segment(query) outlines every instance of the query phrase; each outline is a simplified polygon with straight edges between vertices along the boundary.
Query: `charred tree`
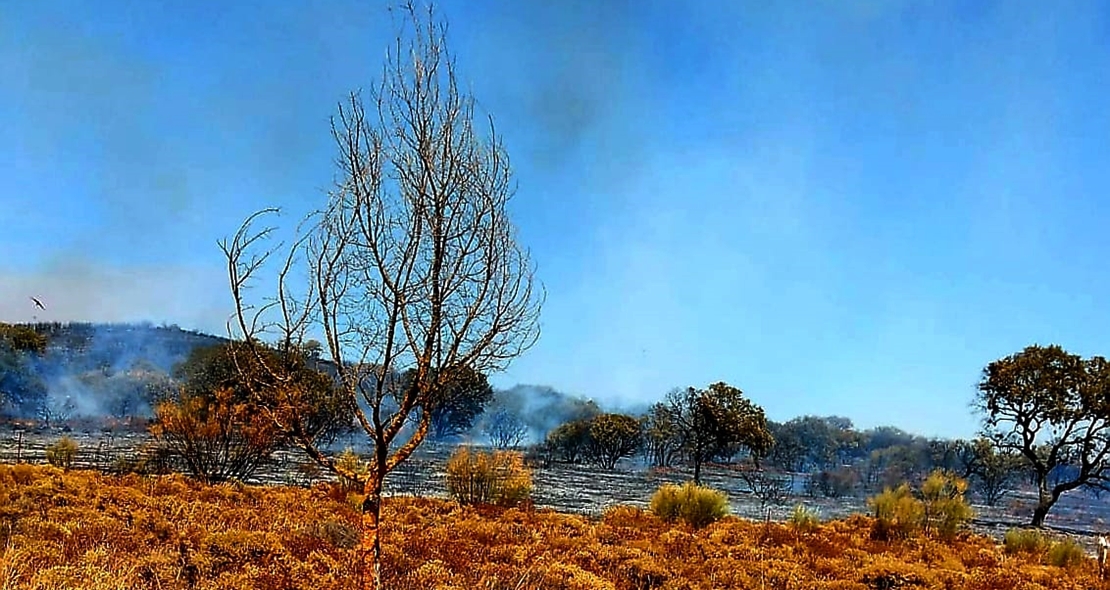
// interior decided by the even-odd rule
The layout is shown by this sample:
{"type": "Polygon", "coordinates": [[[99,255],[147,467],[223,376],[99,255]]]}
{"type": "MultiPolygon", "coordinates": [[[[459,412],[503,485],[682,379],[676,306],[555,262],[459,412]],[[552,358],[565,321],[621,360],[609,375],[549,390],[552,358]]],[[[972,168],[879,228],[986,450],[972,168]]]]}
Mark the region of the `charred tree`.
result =
{"type": "MultiPolygon", "coordinates": [[[[249,344],[273,339],[278,347],[301,347],[308,335],[320,339],[340,387],[372,449],[365,473],[351,472],[323,451],[302,428],[297,388],[279,384],[257,390],[271,419],[326,470],[361,484],[364,495],[362,548],[369,574],[364,586],[380,589],[381,545],[379,535],[383,481],[388,473],[409,458],[429,433],[435,409],[463,371],[489,373],[502,369],[536,341],[542,298],[535,288],[529,255],[518,243],[506,207],[515,189],[507,155],[491,121],[476,120],[474,98],[459,90],[453,59],[446,47],[446,27],[429,6],[425,11],[410,3],[403,7],[403,27],[387,57],[382,78],[365,99],[357,92],[341,105],[332,125],[339,175],[324,208],[308,218],[276,273],[275,296],[264,305],[247,302],[247,287],[263,272],[274,249],[263,248],[273,229],[255,227],[265,210],[250,217],[233,237],[220,243],[227,259],[230,284],[237,311],[232,332],[249,344]]],[[[284,369],[277,365],[268,369],[280,378],[284,369]]]]}

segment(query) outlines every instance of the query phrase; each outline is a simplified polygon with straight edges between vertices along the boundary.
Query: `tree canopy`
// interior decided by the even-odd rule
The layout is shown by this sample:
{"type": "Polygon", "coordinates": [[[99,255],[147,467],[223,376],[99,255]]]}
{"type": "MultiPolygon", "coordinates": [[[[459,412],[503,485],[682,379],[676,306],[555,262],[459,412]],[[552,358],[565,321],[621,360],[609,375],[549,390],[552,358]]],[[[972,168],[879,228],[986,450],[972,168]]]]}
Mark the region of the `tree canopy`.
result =
{"type": "Polygon", "coordinates": [[[984,419],[984,433],[992,439],[1000,451],[1018,453],[1033,472],[1040,496],[1031,521],[1034,526],[1043,526],[1046,515],[1063,493],[1085,486],[1106,489],[1110,481],[1108,469],[1110,454],[1110,363],[1098,356],[1086,359],[1068,352],[1058,345],[1032,345],[1019,352],[992,362],[984,368],[975,401],[984,419]],[[1067,471],[1058,469],[1069,465],[1075,468],[1067,471]]]}
{"type": "Polygon", "coordinates": [[[635,417],[613,413],[608,413],[596,416],[589,421],[589,440],[587,448],[591,461],[606,469],[613,469],[620,459],[633,456],[640,450],[642,441],[642,430],[641,423],[635,417]]]}
{"type": "Polygon", "coordinates": [[[270,412],[279,406],[290,426],[291,434],[327,442],[353,428],[354,413],[324,364],[314,357],[311,350],[296,347],[283,350],[266,346],[251,347],[241,342],[227,342],[222,344],[194,349],[187,359],[174,368],[174,377],[181,382],[181,398],[214,398],[216,392],[227,390],[232,401],[252,407],[259,412],[270,412]]]}
{"type": "MultiPolygon", "coordinates": [[[[430,436],[434,440],[442,440],[465,433],[473,427],[476,419],[482,414],[494,396],[494,390],[488,381],[487,376],[469,367],[460,367],[457,371],[452,371],[450,379],[445,381],[433,395],[427,409],[431,414],[430,436]]],[[[406,381],[416,378],[416,370],[410,370],[406,375],[406,381]]]]}
{"type": "Polygon", "coordinates": [[[695,482],[700,484],[701,468],[703,464],[732,446],[738,445],[757,457],[767,452],[774,443],[763,409],[746,398],[740,389],[719,381],[704,389],[690,388],[670,392],[666,397],[665,406],[670,419],[674,425],[683,449],[693,465],[695,482]]]}
{"type": "Polygon", "coordinates": [[[46,351],[47,339],[31,328],[25,326],[0,323],[0,416],[10,413],[19,416],[27,416],[36,414],[43,403],[46,395],[46,387],[37,371],[33,368],[33,359],[42,355],[46,351]]]}

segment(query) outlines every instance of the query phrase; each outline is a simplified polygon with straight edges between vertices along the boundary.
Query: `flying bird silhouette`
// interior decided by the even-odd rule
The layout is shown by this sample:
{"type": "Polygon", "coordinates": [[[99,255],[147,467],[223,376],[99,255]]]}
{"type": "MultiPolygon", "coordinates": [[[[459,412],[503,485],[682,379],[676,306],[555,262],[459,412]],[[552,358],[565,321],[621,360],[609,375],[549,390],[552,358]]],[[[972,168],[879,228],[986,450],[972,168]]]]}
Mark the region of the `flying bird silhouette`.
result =
{"type": "Polygon", "coordinates": [[[32,296],[30,298],[34,303],[37,306],[41,309],[44,310],[46,309],[44,304],[37,298],[32,296]]]}

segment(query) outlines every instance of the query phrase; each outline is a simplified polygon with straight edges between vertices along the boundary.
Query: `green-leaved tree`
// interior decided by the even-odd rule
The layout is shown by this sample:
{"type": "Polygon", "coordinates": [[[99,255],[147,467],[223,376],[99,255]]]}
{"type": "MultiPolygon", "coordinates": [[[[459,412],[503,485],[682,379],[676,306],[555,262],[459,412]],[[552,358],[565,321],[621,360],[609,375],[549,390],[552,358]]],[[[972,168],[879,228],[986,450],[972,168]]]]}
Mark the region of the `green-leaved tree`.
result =
{"type": "Polygon", "coordinates": [[[742,390],[719,381],[704,389],[689,388],[670,392],[665,399],[666,410],[678,433],[682,449],[694,467],[694,482],[700,485],[702,465],[729,447],[739,445],[756,457],[763,455],[771,448],[774,442],[769,430],[763,409],[745,397],[742,390]]]}
{"type": "Polygon", "coordinates": [[[1098,356],[1086,359],[1068,352],[1058,345],[1032,345],[1019,352],[990,363],[983,371],[975,402],[984,419],[984,432],[1002,453],[1014,452],[1021,456],[1032,472],[1038,488],[1038,501],[1032,517],[1032,526],[1042,526],[1048,513],[1064,493],[1085,486],[1106,489],[1110,483],[1110,363],[1098,356]],[[1056,469],[1065,466],[1076,467],[1068,470],[1056,469]]]}

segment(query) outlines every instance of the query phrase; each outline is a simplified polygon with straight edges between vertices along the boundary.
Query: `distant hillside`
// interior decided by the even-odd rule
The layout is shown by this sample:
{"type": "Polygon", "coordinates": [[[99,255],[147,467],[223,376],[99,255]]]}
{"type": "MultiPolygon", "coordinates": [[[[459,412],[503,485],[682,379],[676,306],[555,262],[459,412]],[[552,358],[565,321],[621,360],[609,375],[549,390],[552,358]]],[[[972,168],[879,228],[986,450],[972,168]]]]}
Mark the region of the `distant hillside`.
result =
{"type": "Polygon", "coordinates": [[[52,422],[80,416],[150,416],[152,402],[162,393],[175,386],[170,377],[174,367],[186,359],[195,348],[221,344],[227,339],[173,326],[155,326],[151,324],[36,323],[19,325],[46,337],[46,351],[42,355],[5,351],[0,366],[0,414],[23,418],[37,418],[52,422]]]}
{"type": "MultiPolygon", "coordinates": [[[[56,422],[77,417],[151,417],[153,403],[161,394],[178,386],[171,376],[175,366],[186,360],[194,349],[226,343],[225,338],[172,326],[157,326],[150,324],[67,323],[19,324],[31,329],[48,340],[43,355],[24,354],[17,362],[0,363],[0,414],[56,422]]],[[[497,391],[490,410],[506,410],[519,417],[528,428],[530,440],[538,441],[560,424],[602,411],[595,402],[561,392],[546,386],[518,385],[509,389],[497,391]]],[[[317,369],[333,376],[337,373],[332,362],[320,359],[317,369]]],[[[480,437],[483,424],[479,421],[473,434],[480,437]]]]}
{"type": "Polygon", "coordinates": [[[176,326],[155,326],[149,323],[132,324],[80,323],[37,323],[25,325],[48,339],[46,357],[53,362],[64,362],[73,370],[98,370],[125,371],[140,361],[169,373],[176,364],[184,360],[197,347],[219,345],[228,339],[195,331],[184,330],[176,326]]]}

